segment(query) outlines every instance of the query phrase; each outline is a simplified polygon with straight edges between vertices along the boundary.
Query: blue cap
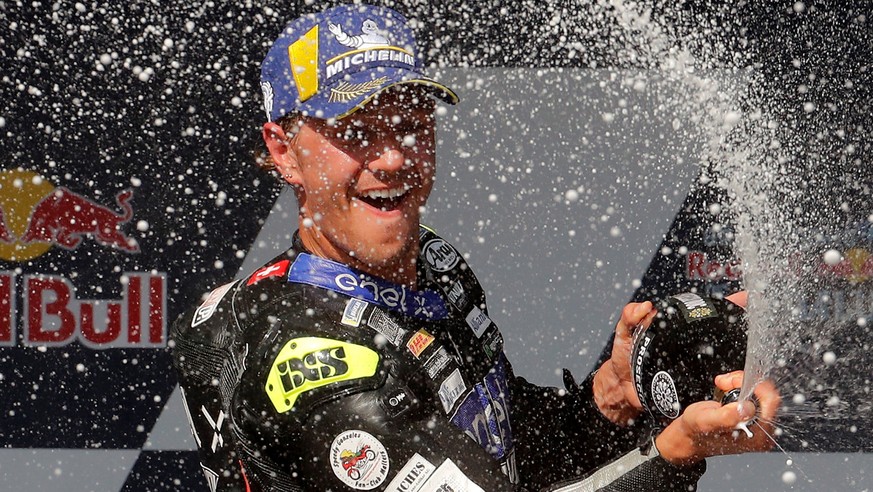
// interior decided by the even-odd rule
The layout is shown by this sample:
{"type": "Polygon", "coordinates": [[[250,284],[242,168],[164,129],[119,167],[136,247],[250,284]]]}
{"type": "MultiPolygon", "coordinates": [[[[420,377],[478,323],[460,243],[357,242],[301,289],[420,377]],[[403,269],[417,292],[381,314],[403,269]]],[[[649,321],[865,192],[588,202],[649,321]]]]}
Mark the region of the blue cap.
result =
{"type": "Polygon", "coordinates": [[[421,60],[416,51],[415,40],[405,18],[399,13],[388,8],[364,5],[341,5],[319,13],[306,15],[290,23],[273,44],[261,66],[261,84],[268,121],[274,121],[292,111],[323,119],[343,117],[362,107],[381,91],[396,84],[417,84],[429,89],[433,94],[452,104],[457,103],[458,97],[451,89],[422,75],[421,60]]]}

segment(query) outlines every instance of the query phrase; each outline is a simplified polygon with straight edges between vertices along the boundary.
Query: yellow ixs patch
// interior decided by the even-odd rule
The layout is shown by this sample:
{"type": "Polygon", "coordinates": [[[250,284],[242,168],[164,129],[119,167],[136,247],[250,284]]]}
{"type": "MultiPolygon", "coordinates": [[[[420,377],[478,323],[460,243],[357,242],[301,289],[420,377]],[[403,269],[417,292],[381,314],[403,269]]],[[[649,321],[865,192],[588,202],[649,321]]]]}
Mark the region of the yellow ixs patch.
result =
{"type": "Polygon", "coordinates": [[[265,386],[266,392],[277,412],[283,413],[292,409],[297,399],[302,393],[337,382],[374,376],[379,366],[379,355],[374,351],[366,347],[331,339],[314,337],[295,338],[287,342],[276,357],[269,372],[265,386]]]}

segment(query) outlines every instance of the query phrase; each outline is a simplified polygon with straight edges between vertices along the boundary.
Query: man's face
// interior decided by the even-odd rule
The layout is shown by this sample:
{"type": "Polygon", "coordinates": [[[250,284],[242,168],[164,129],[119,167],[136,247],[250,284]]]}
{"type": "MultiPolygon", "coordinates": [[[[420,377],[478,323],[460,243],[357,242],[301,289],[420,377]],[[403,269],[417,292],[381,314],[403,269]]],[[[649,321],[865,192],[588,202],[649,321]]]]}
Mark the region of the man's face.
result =
{"type": "Polygon", "coordinates": [[[300,174],[298,189],[303,220],[301,235],[317,242],[329,257],[366,268],[391,266],[403,258],[403,253],[415,250],[420,212],[432,189],[435,167],[435,137],[434,102],[417,89],[401,87],[397,90],[387,91],[363,108],[340,120],[307,119],[292,144],[300,174]]]}

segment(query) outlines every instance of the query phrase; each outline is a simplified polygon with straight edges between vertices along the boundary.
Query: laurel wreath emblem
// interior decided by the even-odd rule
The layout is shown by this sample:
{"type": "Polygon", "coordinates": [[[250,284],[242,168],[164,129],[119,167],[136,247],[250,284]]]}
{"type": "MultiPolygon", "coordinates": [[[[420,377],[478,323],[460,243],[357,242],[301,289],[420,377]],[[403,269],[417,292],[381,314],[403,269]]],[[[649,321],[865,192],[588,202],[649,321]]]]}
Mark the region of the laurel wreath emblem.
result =
{"type": "Polygon", "coordinates": [[[341,82],[336,88],[331,88],[331,92],[329,98],[329,102],[347,102],[368,92],[384,84],[388,79],[388,77],[381,77],[370,81],[356,84],[352,84],[347,82],[341,82]]]}
{"type": "Polygon", "coordinates": [[[700,307],[693,310],[689,312],[689,318],[702,318],[710,316],[712,314],[712,310],[707,307],[700,307]]]}

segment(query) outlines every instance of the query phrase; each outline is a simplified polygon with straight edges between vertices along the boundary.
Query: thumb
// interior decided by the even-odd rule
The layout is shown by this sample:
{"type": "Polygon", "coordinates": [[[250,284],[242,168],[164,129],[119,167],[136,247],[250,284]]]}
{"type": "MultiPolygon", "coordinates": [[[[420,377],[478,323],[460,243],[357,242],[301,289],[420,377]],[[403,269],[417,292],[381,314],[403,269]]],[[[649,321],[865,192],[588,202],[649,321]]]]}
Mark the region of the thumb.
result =
{"type": "Polygon", "coordinates": [[[641,323],[648,315],[652,314],[653,310],[653,305],[649,300],[641,303],[630,303],[626,305],[622,311],[621,318],[619,322],[619,326],[625,329],[619,331],[625,331],[628,336],[632,328],[641,323]]]}

